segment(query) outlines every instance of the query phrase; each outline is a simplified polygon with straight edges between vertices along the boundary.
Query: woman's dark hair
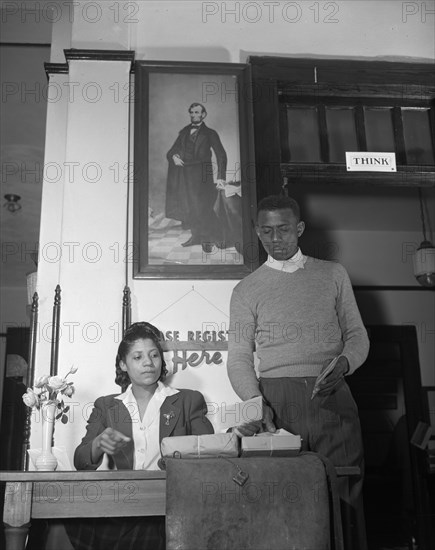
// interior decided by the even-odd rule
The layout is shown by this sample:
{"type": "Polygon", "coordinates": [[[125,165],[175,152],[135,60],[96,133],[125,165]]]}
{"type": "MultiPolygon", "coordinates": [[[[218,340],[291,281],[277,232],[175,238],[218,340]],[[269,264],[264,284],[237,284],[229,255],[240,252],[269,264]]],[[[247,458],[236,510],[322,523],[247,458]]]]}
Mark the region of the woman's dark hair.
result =
{"type": "Polygon", "coordinates": [[[168,373],[165,362],[161,343],[163,339],[162,333],[154,326],[147,322],[138,322],[132,324],[127,328],[119,345],[116,360],[116,372],[115,383],[119,385],[124,393],[130,383],[129,374],[121,369],[120,362],[124,361],[132,346],[137,340],[150,339],[154,342],[159,352],[162,363],[161,374],[158,380],[164,380],[164,379],[168,373]]]}

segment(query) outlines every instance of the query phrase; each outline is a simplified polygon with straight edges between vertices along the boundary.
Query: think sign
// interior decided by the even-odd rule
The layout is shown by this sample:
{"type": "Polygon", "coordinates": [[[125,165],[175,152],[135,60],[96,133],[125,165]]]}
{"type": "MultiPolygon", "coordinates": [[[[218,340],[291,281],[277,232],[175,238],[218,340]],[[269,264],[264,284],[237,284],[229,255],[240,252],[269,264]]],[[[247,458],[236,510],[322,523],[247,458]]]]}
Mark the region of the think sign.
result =
{"type": "Polygon", "coordinates": [[[357,152],[346,152],[346,161],[347,171],[365,171],[388,172],[396,172],[396,164],[395,153],[357,152]]]}

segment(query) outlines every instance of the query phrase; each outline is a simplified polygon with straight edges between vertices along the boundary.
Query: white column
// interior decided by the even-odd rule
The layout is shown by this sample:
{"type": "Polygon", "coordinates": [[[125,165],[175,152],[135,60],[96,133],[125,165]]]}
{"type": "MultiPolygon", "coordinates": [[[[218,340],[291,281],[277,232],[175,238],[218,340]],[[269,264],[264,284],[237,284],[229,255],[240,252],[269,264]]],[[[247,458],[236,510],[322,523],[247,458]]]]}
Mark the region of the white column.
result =
{"type": "MultiPolygon", "coordinates": [[[[126,242],[127,178],[129,134],[129,111],[128,94],[130,62],[122,61],[73,61],[69,62],[69,74],[65,83],[69,94],[57,105],[50,106],[47,122],[47,159],[56,158],[62,173],[62,181],[55,185],[45,180],[41,224],[41,252],[47,243],[55,242],[50,252],[58,251],[61,257],[54,263],[47,255],[50,249],[47,245],[40,265],[38,290],[41,295],[41,325],[50,323],[55,285],[59,283],[62,290],[62,299],[60,324],[59,375],[64,375],[73,364],[80,370],[70,379],[75,382],[76,393],[71,400],[72,406],[68,425],[57,423],[55,431],[55,446],[65,446],[71,461],[74,449],[84,434],[85,420],[90,411],[88,405],[99,395],[116,391],[114,362],[120,334],[122,293],[125,282],[124,246],[126,242]]],[[[39,340],[35,376],[49,372],[50,339],[51,331],[39,340]]],[[[39,423],[35,421],[32,426],[31,447],[40,447],[39,423]]]]}

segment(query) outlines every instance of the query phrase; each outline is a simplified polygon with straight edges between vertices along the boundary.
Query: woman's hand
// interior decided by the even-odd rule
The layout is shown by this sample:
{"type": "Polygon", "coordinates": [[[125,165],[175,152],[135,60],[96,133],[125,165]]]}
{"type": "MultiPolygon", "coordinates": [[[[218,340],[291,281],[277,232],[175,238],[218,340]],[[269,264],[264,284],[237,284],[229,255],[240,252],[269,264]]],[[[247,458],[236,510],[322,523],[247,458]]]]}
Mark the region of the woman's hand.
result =
{"type": "Polygon", "coordinates": [[[92,459],[95,464],[98,461],[103,453],[107,453],[109,455],[113,455],[128,443],[131,439],[120,432],[109,427],[107,428],[93,440],[92,447],[92,459]]]}

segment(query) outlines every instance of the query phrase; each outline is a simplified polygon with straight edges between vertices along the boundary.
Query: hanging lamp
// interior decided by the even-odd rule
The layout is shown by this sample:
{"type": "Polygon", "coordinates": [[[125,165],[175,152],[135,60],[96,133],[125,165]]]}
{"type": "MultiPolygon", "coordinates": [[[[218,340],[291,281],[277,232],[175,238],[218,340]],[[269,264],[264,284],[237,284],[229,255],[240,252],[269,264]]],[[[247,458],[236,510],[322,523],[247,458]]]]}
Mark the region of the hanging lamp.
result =
{"type": "Polygon", "coordinates": [[[20,210],[21,209],[21,205],[19,202],[21,198],[20,196],[12,193],[8,193],[10,194],[5,194],[4,197],[6,201],[3,206],[11,213],[14,214],[20,210]]]}

